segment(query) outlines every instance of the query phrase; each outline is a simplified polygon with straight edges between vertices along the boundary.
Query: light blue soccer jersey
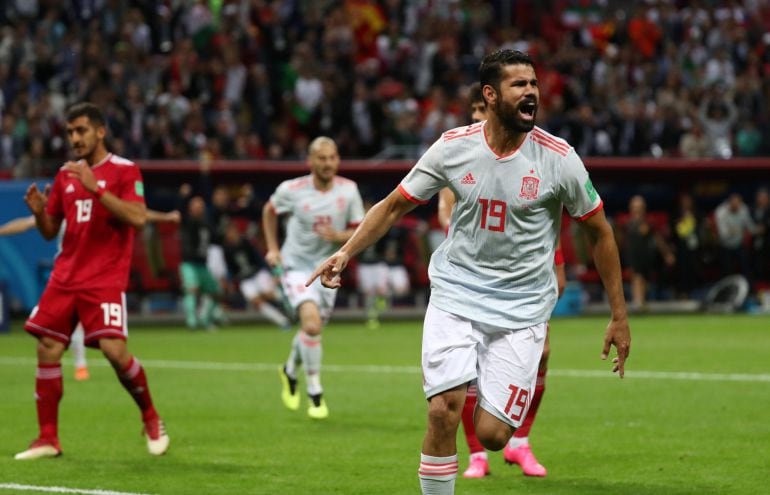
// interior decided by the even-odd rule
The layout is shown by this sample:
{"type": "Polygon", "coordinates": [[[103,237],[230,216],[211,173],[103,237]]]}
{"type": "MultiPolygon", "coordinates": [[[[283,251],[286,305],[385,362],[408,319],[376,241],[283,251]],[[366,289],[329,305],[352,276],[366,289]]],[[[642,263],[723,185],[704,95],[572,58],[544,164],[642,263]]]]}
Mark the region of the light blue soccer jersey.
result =
{"type": "Polygon", "coordinates": [[[508,328],[522,328],[548,321],[557,299],[557,285],[553,268],[554,251],[558,240],[562,206],[575,218],[584,219],[601,209],[602,203],[580,158],[566,142],[536,127],[529,133],[519,148],[507,156],[499,156],[488,146],[485,135],[485,121],[445,132],[422,157],[400,184],[399,189],[412,202],[423,203],[444,187],[452,188],[457,201],[453,211],[448,236],[432,255],[429,270],[431,282],[431,302],[439,308],[475,321],[508,328]]]}
{"type": "Polygon", "coordinates": [[[312,272],[322,262],[339,248],[336,244],[322,239],[317,232],[319,227],[327,225],[338,231],[345,230],[360,223],[364,215],[363,203],[356,184],[352,181],[341,177],[335,177],[333,187],[326,192],[315,189],[311,174],[282,182],[271,197],[270,202],[276,213],[290,215],[286,227],[286,237],[281,248],[281,255],[285,269],[308,271],[312,272]]]}

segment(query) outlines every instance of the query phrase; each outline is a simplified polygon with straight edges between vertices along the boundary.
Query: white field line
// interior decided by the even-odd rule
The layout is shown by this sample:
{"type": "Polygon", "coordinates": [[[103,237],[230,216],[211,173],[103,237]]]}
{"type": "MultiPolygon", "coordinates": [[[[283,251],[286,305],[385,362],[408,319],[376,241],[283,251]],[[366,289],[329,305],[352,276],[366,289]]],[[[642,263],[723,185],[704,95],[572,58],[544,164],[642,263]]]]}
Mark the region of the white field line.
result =
{"type": "Polygon", "coordinates": [[[30,491],[36,492],[61,493],[91,495],[148,495],[146,494],[127,492],[121,492],[106,490],[79,489],[54,486],[41,486],[27,485],[12,483],[0,483],[0,490],[7,490],[30,491]]]}
{"type": "MultiPolygon", "coordinates": [[[[770,383],[770,374],[703,373],[696,372],[641,371],[632,369],[626,371],[626,378],[661,380],[699,381],[762,382],[770,383]]],[[[142,364],[148,368],[211,371],[234,371],[275,372],[280,365],[279,363],[239,363],[162,360],[141,360],[142,364]]],[[[421,374],[420,366],[360,365],[334,365],[324,364],[323,372],[387,374],[421,374]]],[[[548,369],[548,376],[579,378],[615,378],[616,374],[606,370],[548,369]]],[[[36,359],[20,357],[0,357],[0,365],[15,366],[36,366],[36,359]]],[[[88,366],[109,367],[109,362],[101,359],[96,361],[92,360],[88,366]]]]}

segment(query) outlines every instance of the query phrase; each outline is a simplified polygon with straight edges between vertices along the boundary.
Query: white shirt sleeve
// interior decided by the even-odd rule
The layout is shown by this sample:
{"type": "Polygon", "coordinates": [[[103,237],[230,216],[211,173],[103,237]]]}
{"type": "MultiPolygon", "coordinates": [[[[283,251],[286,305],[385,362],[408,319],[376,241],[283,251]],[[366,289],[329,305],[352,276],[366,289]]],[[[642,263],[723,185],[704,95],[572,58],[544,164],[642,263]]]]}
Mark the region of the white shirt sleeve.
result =
{"type": "Polygon", "coordinates": [[[275,211],[279,215],[291,212],[293,211],[293,200],[290,191],[288,181],[283,181],[278,187],[269,200],[275,211]]]}
{"type": "Polygon", "coordinates": [[[559,197],[571,216],[578,219],[583,219],[599,209],[602,205],[602,201],[591,181],[588,173],[582,161],[573,148],[563,160],[559,182],[559,197]]]}
{"type": "Polygon", "coordinates": [[[402,194],[409,200],[419,204],[427,203],[430,198],[444,187],[448,185],[443,164],[444,160],[444,144],[442,136],[425,152],[416,164],[402,181],[398,188],[402,194]]]}
{"type": "Polygon", "coordinates": [[[352,185],[349,204],[348,225],[357,225],[363,220],[365,213],[361,196],[357,185],[352,185]]]}

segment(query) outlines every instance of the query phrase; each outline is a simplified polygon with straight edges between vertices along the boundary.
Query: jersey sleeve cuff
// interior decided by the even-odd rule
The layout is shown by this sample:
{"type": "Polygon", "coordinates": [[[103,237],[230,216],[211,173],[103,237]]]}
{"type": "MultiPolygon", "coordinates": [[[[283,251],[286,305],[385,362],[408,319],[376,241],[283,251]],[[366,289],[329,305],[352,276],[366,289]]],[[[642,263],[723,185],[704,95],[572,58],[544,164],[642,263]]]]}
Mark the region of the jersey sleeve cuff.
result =
{"type": "Polygon", "coordinates": [[[404,188],[402,184],[399,184],[398,189],[399,192],[408,200],[413,203],[420,205],[424,205],[428,203],[428,200],[421,200],[413,196],[404,188]]]}
{"type": "Polygon", "coordinates": [[[588,219],[603,209],[603,201],[599,201],[601,202],[593,209],[587,213],[581,216],[576,218],[576,220],[580,221],[584,221],[588,219]]]}

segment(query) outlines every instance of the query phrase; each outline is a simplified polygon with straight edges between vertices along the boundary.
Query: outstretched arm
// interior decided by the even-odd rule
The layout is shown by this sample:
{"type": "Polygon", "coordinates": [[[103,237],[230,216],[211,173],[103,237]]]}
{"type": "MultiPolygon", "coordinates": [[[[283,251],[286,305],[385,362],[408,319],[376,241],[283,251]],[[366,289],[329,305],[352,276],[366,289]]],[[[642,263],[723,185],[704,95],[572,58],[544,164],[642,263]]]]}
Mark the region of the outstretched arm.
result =
{"type": "Polygon", "coordinates": [[[180,211],[174,210],[167,212],[162,212],[150,209],[146,209],[146,222],[153,223],[159,223],[164,222],[173,223],[177,223],[177,224],[181,222],[181,216],[180,211]]]}
{"type": "Polygon", "coordinates": [[[607,221],[604,212],[601,210],[580,224],[588,234],[594,246],[593,253],[594,262],[601,278],[611,307],[611,319],[606,332],[601,357],[606,360],[613,344],[617,350],[617,357],[613,359],[613,372],[617,371],[620,377],[624,377],[624,365],[630,351],[631,336],[627,316],[626,302],[624,298],[619,255],[612,228],[607,221]]]}
{"type": "Polygon", "coordinates": [[[323,285],[330,288],[340,287],[339,275],[347,265],[350,259],[377,241],[405,214],[413,209],[417,205],[405,198],[401,192],[394,190],[384,199],[371,208],[350,239],[334,254],[320,265],[311,276],[306,285],[310,285],[314,280],[320,276],[323,285]]]}
{"type": "Polygon", "coordinates": [[[7,222],[0,226],[0,236],[4,236],[13,235],[25,232],[36,227],[36,224],[34,214],[29,216],[16,218],[7,222]]]}

